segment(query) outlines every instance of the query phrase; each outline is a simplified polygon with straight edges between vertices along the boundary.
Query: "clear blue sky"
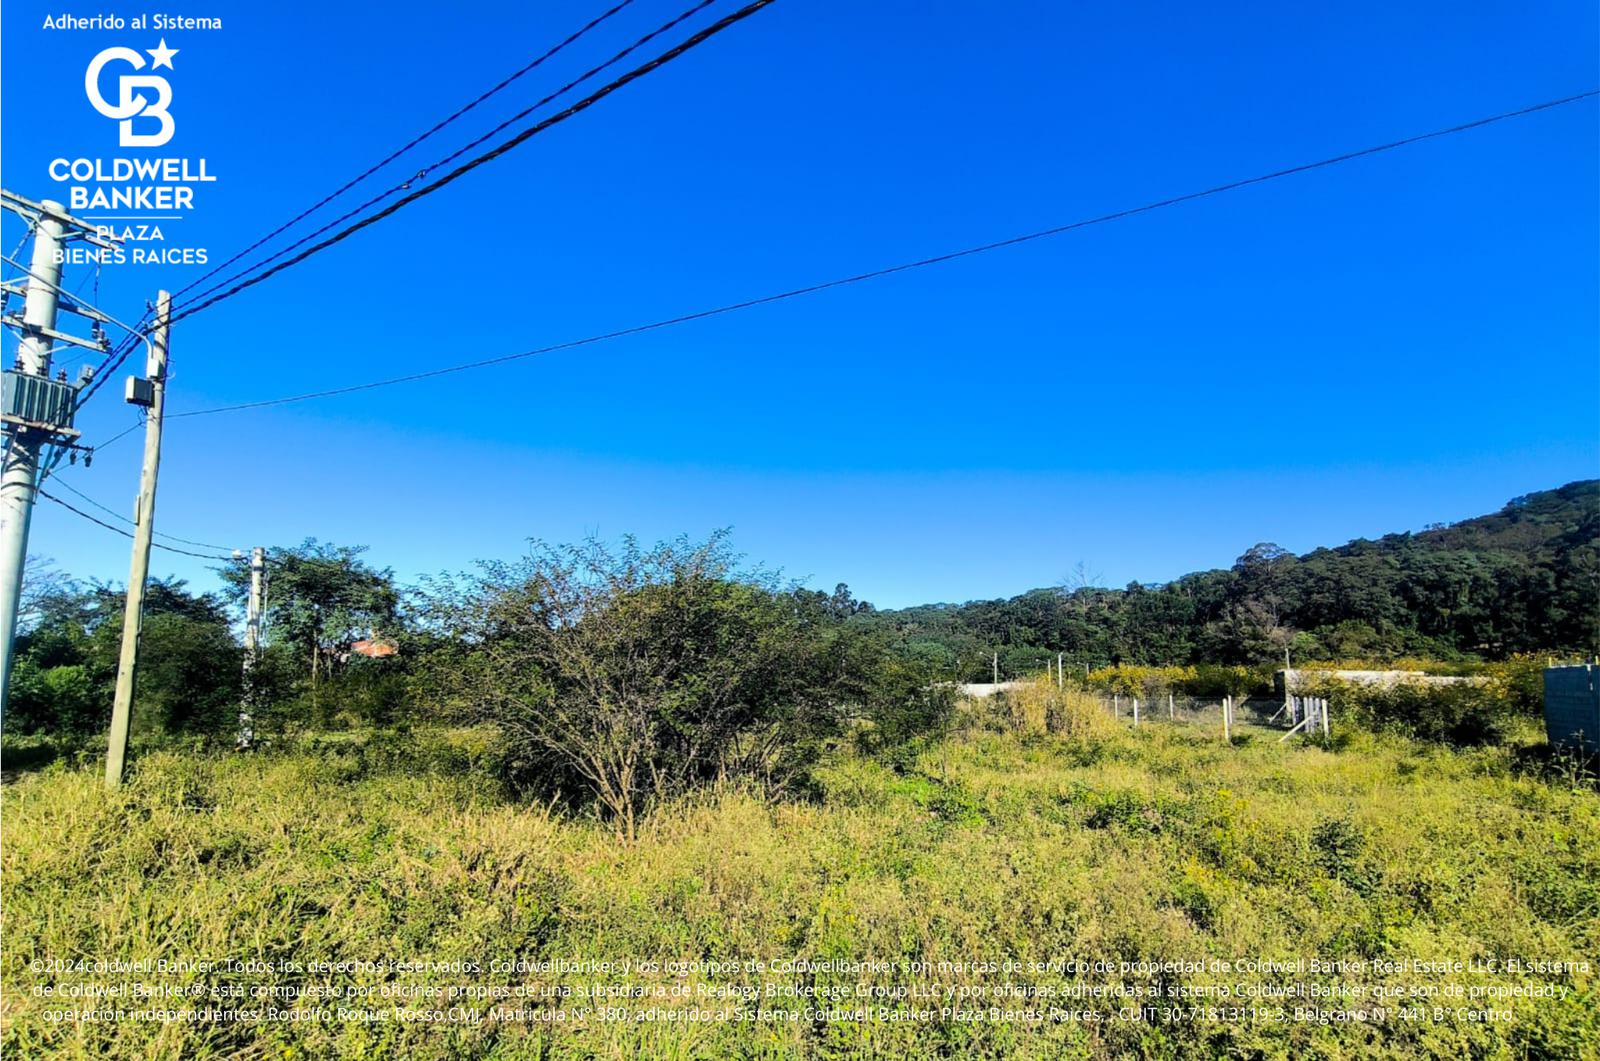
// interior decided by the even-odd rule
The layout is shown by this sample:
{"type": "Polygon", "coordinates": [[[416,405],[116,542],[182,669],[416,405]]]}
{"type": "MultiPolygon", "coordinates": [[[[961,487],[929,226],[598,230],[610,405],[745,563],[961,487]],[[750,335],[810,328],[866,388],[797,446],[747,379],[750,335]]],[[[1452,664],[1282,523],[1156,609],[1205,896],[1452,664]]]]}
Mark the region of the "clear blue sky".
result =
{"type": "MultiPolygon", "coordinates": [[[[242,547],[317,538],[359,544],[404,576],[517,554],[527,537],[703,535],[725,525],[752,560],[887,605],[1008,595],[1062,580],[1078,561],[1113,585],[1223,565],[1261,539],[1297,550],[1492,511],[1513,495],[1600,474],[1596,104],[1591,102],[1019,248],[699,323],[440,380],[260,412],[170,421],[156,529],[242,547]]],[[[544,345],[1042,228],[1593,88],[1600,83],[1593,3],[1232,6],[781,2],[395,218],[175,329],[171,412],[361,381],[544,345]]],[[[601,3],[216,4],[183,12],[224,18],[219,31],[41,31],[59,1],[13,0],[4,6],[3,181],[21,195],[45,197],[52,157],[203,156],[219,178],[168,240],[226,258],[597,14],[601,3]],[[164,149],[125,148],[83,95],[83,69],[101,47],[153,48],[172,46],[175,137],[164,149]]],[[[458,145],[684,6],[640,0],[571,55],[531,75],[393,169],[394,180],[458,145]]],[[[128,542],[41,502],[32,549],[83,576],[125,580],[128,542]]],[[[130,508],[140,454],[137,433],[62,478],[119,510],[130,508]]],[[[101,276],[101,305],[131,319],[159,287],[180,288],[203,269],[121,266],[101,276]]],[[[82,416],[91,441],[133,422],[117,379],[82,416]]],[[[157,552],[153,569],[213,585],[204,562],[157,552]]],[[[80,12],[141,13],[144,6],[103,0],[80,12]]],[[[7,217],[7,254],[22,229],[7,217]]]]}

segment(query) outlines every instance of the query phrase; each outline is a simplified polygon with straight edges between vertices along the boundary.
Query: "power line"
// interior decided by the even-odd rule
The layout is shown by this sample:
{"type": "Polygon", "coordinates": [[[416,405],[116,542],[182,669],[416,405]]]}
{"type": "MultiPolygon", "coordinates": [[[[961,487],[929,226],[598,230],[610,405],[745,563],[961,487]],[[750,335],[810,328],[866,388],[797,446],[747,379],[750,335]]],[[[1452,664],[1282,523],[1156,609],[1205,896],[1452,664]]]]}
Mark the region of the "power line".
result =
{"type": "MultiPolygon", "coordinates": [[[[56,484],[72,492],[83,501],[113,517],[126,523],[135,524],[135,521],[117,512],[74,487],[71,483],[58,479],[56,484]]],[[[158,531],[152,531],[155,536],[166,538],[173,541],[202,548],[228,550],[232,550],[233,546],[197,541],[158,531]]]]}
{"type": "MultiPolygon", "coordinates": [[[[275,272],[293,265],[328,245],[344,238],[360,227],[386,216],[419,197],[454,179],[467,169],[504,151],[551,124],[564,119],[583,109],[628,80],[631,80],[675,57],[688,47],[700,42],[710,32],[705,33],[667,54],[654,60],[644,68],[634,71],[591,96],[573,107],[535,128],[522,134],[519,139],[506,145],[482,159],[466,166],[447,176],[421,192],[396,204],[384,212],[338,235],[291,261],[273,270],[275,272]]],[[[459,150],[420,172],[419,176],[458,157],[466,151],[484,141],[566,91],[614,63],[659,34],[668,30],[714,0],[703,0],[699,4],[643,37],[605,63],[592,69],[557,92],[552,94],[532,107],[525,109],[459,150]]],[[[126,339],[110,352],[95,372],[95,376],[79,395],[76,406],[80,408],[126,360],[137,344],[131,337],[126,339]]],[[[395,193],[408,187],[410,182],[404,182],[359,206],[279,252],[237,273],[232,279],[237,279],[253,270],[278,258],[304,243],[395,193]]],[[[251,286],[271,274],[263,274],[237,286],[233,289],[208,301],[174,316],[172,322],[192,314],[232,295],[246,287],[251,286]]],[[[762,0],[741,13],[737,13],[710,29],[714,32],[726,27],[722,24],[744,17],[774,0],[762,0]]],[[[148,309],[140,319],[136,327],[142,330],[153,315],[148,309]]],[[[224,281],[202,292],[200,297],[204,297],[230,281],[224,281]]],[[[195,282],[202,281],[219,270],[214,270],[195,282]]],[[[143,330],[136,332],[137,337],[143,338],[143,330]]],[[[187,291],[194,286],[193,282],[182,290],[187,291]]],[[[614,10],[601,17],[609,17],[614,10]]],[[[248,249],[240,254],[248,253],[248,249]]],[[[463,112],[469,108],[463,108],[463,112]]]]}
{"type": "Polygon", "coordinates": [[[15,260],[13,256],[0,255],[0,259],[18,269],[27,276],[30,283],[37,281],[53,291],[67,303],[67,312],[75,312],[69,307],[87,307],[93,314],[118,327],[128,334],[127,338],[135,342],[144,341],[144,335],[139,331],[107,313],[92,302],[86,302],[57,284],[51,282],[40,276],[28,267],[15,260]]]}
{"type": "MultiPolygon", "coordinates": [[[[776,0],[753,0],[749,4],[711,24],[665,52],[618,77],[572,105],[524,130],[498,146],[462,164],[444,176],[402,198],[381,210],[345,228],[296,255],[234,285],[221,293],[173,315],[169,323],[175,323],[237,294],[339,242],[453,182],[472,170],[497,158],[551,127],[585,110],[608,95],[668,63],[729,27],[771,4],[776,0]]],[[[715,0],[702,0],[656,34],[688,17],[715,0]]],[[[273,256],[278,257],[316,235],[313,234],[273,256]]],[[[547,98],[551,100],[562,93],[558,92],[547,98]]]]}
{"type": "MultiPolygon", "coordinates": [[[[37,493],[84,519],[101,527],[128,538],[135,537],[132,533],[105,522],[87,513],[39,488],[37,493]]],[[[208,560],[223,561],[232,561],[232,556],[219,556],[200,553],[152,542],[153,547],[170,552],[208,560]]]]}
{"type": "Polygon", "coordinates": [[[96,452],[100,451],[134,431],[144,426],[145,422],[145,418],[141,415],[140,419],[135,423],[100,444],[88,448],[96,452]]]}
{"type": "MultiPolygon", "coordinates": [[[[658,36],[668,31],[716,0],[700,0],[695,5],[640,38],[608,59],[444,157],[426,167],[410,180],[404,181],[368,199],[285,247],[237,272],[194,296],[195,300],[201,300],[256,270],[264,267],[401,191],[408,190],[414,180],[423,179],[430,172],[450,163],[611,66],[658,36]]],[[[206,307],[201,305],[188,312],[195,312],[206,307]]]]}
{"type": "Polygon", "coordinates": [[[154,312],[148,308],[135,325],[135,331],[111,350],[96,369],[92,378],[88,385],[80,391],[73,410],[81,409],[87,401],[121,366],[141,341],[146,341],[147,333],[144,329],[154,312]]]}
{"type": "Polygon", "coordinates": [[[174,297],[179,297],[271,240],[371,176],[533,70],[630,5],[635,0],[622,0],[546,51],[421,134],[415,137],[389,155],[291,219],[179,290],[174,297]]]}
{"type": "MultiPolygon", "coordinates": [[[[122,329],[127,334],[117,347],[108,351],[99,368],[94,371],[88,383],[76,393],[73,399],[74,415],[101,385],[110,372],[114,372],[141,342],[148,344],[148,339],[142,328],[152,313],[148,309],[136,326],[131,326],[105,312],[92,301],[84,302],[55,283],[49,281],[15,259],[15,252],[10,256],[0,255],[0,260],[19,269],[28,277],[29,283],[38,282],[51,289],[70,306],[87,306],[93,313],[95,319],[102,319],[122,329]]],[[[42,473],[42,480],[52,475],[67,452],[67,447],[58,446],[42,473]]],[[[62,362],[62,365],[72,362],[73,358],[62,362]]],[[[95,268],[97,278],[99,269],[98,263],[95,268]]],[[[95,287],[98,296],[98,278],[95,287]]]]}
{"type": "Polygon", "coordinates": [[[370,382],[277,398],[252,401],[192,411],[166,414],[168,418],[192,417],[266,407],[347,394],[482,368],[608,341],[764,305],[1010,247],[1154,211],[1254,185],[1331,166],[1588,99],[1600,94],[1598,89],[1504,113],[1185,194],[1019,236],[692,313],[516,353],[370,382]]]}

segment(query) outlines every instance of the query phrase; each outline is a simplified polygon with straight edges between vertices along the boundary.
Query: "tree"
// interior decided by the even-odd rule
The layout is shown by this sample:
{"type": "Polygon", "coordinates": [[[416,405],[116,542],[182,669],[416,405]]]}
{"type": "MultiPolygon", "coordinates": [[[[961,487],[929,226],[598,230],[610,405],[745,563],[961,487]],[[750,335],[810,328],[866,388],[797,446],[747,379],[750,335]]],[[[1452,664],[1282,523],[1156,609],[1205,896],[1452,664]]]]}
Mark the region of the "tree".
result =
{"type": "MultiPolygon", "coordinates": [[[[375,632],[393,633],[398,625],[399,594],[395,587],[391,569],[375,569],[361,559],[366,547],[339,546],[308,538],[299,546],[270,549],[264,629],[267,643],[292,645],[306,665],[315,704],[319,676],[329,676],[340,655],[352,642],[375,632]]],[[[250,574],[240,564],[217,569],[235,603],[242,608],[249,594],[250,574]]]]}
{"type": "Polygon", "coordinates": [[[654,803],[716,778],[748,778],[773,787],[800,781],[824,739],[872,696],[870,653],[849,639],[844,616],[859,611],[846,592],[827,597],[805,591],[783,591],[771,578],[738,572],[720,534],[701,544],[681,539],[646,550],[629,538],[616,551],[595,540],[564,548],[537,543],[521,563],[482,563],[475,574],[427,580],[430,624],[454,643],[433,669],[440,691],[502,726],[514,767],[525,781],[588,791],[626,839],[634,837],[641,812],[654,803]]]}
{"type": "MultiPolygon", "coordinates": [[[[107,723],[117,670],[125,600],[123,589],[101,584],[86,590],[63,576],[50,595],[37,599],[33,626],[19,638],[10,721],[18,730],[79,735],[100,731],[107,723]]],[[[210,594],[193,594],[181,579],[152,579],[147,587],[134,715],[141,727],[169,732],[216,734],[238,698],[241,661],[223,603],[210,594]]]]}
{"type": "Polygon", "coordinates": [[[65,573],[48,557],[30,555],[26,557],[18,614],[18,631],[23,632],[61,618],[60,611],[64,608],[71,609],[80,605],[83,592],[82,585],[65,573]]]}

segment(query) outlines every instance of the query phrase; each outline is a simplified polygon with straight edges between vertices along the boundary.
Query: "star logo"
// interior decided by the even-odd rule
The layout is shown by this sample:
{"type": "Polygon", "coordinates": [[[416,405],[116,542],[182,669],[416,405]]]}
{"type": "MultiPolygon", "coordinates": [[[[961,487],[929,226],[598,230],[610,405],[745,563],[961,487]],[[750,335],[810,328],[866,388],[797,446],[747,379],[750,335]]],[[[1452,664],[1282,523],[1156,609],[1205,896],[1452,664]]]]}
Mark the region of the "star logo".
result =
{"type": "Polygon", "coordinates": [[[153,59],[151,67],[152,70],[162,67],[173,69],[171,58],[178,53],[179,49],[171,49],[166,46],[164,38],[159,41],[158,48],[145,50],[153,59]]]}

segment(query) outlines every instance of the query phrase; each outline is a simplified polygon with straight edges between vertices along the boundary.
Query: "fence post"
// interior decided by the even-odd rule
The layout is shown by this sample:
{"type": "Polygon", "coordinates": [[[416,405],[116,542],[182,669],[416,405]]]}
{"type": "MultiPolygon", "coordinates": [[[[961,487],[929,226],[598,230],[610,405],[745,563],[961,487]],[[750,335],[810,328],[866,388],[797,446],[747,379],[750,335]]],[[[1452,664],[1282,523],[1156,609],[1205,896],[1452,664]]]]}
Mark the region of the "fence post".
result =
{"type": "Polygon", "coordinates": [[[1169,690],[1168,698],[1169,714],[1169,721],[1175,721],[1175,711],[1173,695],[1169,690]]]}
{"type": "Polygon", "coordinates": [[[1132,701],[1133,725],[1136,729],[1139,724],[1139,701],[1136,696],[1132,701]]]}
{"type": "Polygon", "coordinates": [[[1329,732],[1328,703],[1326,699],[1322,699],[1320,712],[1321,716],[1321,723],[1323,735],[1325,739],[1329,737],[1329,732]]]}
{"type": "Polygon", "coordinates": [[[1231,744],[1231,696],[1225,696],[1223,700],[1223,720],[1225,741],[1231,744]]]}
{"type": "Polygon", "coordinates": [[[1120,694],[1114,691],[1113,700],[1113,704],[1114,718],[1120,719],[1120,694]]]}

